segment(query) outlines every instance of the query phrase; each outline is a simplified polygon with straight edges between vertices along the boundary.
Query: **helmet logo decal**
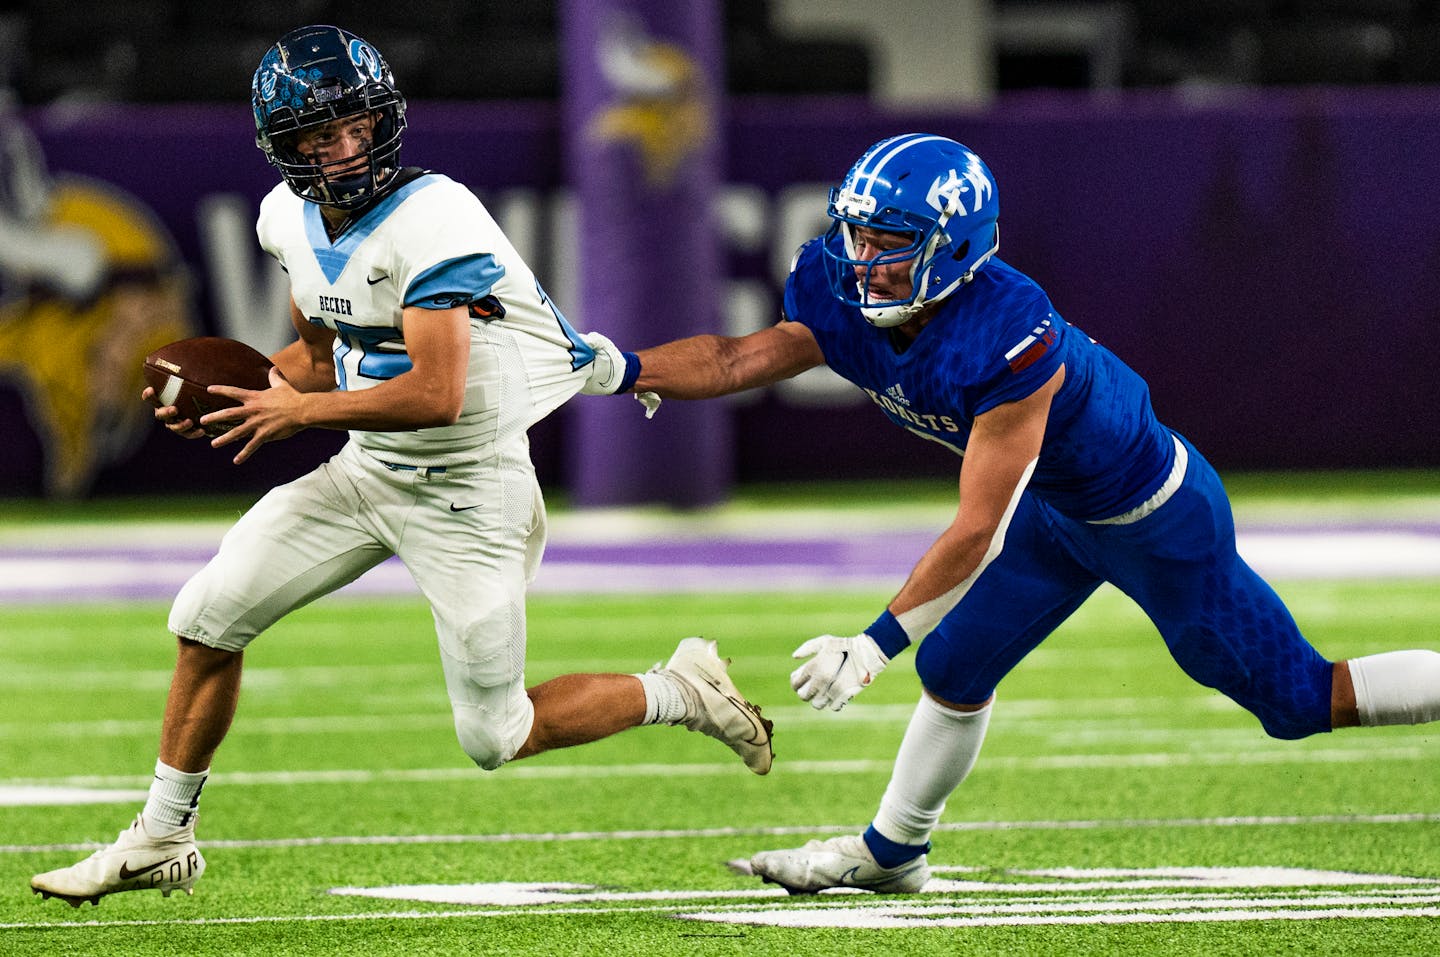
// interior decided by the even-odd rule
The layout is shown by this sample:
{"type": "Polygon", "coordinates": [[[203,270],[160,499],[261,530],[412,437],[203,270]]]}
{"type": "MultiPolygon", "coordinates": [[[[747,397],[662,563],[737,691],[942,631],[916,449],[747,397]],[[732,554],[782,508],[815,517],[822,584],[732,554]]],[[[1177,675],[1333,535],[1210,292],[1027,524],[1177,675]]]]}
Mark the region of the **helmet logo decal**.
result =
{"type": "Polygon", "coordinates": [[[380,58],[373,48],[359,38],[354,38],[349,43],[348,50],[351,61],[367,73],[374,81],[379,81],[383,73],[383,66],[380,58]]]}
{"type": "Polygon", "coordinates": [[[277,91],[278,77],[276,73],[272,70],[265,70],[262,66],[262,71],[259,77],[259,91],[263,101],[268,102],[273,100],[277,91]]]}
{"type": "Polygon", "coordinates": [[[967,152],[967,164],[963,174],[953,169],[948,170],[945,176],[936,178],[929,188],[926,199],[928,204],[941,213],[958,213],[963,216],[970,212],[979,212],[985,201],[994,193],[994,186],[975,154],[967,152]],[[968,192],[974,196],[973,209],[967,211],[961,197],[968,192]]]}

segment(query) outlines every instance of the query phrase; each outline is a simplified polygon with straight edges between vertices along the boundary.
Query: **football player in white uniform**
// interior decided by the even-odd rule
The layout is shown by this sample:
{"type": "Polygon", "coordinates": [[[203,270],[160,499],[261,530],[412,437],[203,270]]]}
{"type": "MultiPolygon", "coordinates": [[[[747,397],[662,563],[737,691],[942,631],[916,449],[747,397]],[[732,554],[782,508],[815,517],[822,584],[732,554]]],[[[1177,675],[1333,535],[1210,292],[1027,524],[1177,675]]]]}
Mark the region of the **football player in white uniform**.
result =
{"type": "MultiPolygon", "coordinates": [[[[32,890],[79,905],[110,893],[147,888],[190,891],[206,865],[193,837],[198,803],[213,755],[235,715],[244,647],[286,613],[350,582],[391,555],[399,555],[432,607],[457,736],[466,753],[483,768],[652,723],[680,724],[725,742],[758,775],[771,766],[770,722],[733,686],[711,640],[685,638],[665,665],[645,673],[568,675],[525,688],[525,592],[544,550],[545,513],[528,450],[527,429],[577,392],[614,393],[633,383],[639,364],[597,333],[581,337],[566,321],[473,193],[443,175],[398,164],[406,107],[387,64],[369,43],[334,26],[310,26],[287,33],[264,55],[251,87],[258,144],[285,181],[263,200],[257,228],[261,244],[289,272],[296,341],[276,353],[268,391],[216,388],[244,404],[204,416],[202,423],[231,427],[211,444],[233,447],[237,465],[271,442],[312,427],[349,430],[350,440],[334,458],[306,476],[269,492],[227,533],[215,558],[182,588],[168,620],[180,647],[165,712],[155,779],[144,809],[113,845],[76,864],[33,877],[32,890]]],[[[165,406],[156,417],[179,436],[200,438],[201,426],[165,406]]]]}

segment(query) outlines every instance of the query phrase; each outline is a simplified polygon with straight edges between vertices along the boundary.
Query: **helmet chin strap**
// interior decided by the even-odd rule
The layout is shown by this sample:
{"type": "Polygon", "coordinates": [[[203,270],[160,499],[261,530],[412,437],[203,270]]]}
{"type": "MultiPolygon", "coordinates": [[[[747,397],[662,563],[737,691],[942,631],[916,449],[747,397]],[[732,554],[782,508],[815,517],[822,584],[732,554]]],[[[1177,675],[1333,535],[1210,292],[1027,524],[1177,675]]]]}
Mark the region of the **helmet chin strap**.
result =
{"type": "Polygon", "coordinates": [[[925,304],[922,299],[910,302],[885,306],[861,307],[862,316],[872,325],[881,328],[889,328],[901,325],[920,313],[925,304]]]}

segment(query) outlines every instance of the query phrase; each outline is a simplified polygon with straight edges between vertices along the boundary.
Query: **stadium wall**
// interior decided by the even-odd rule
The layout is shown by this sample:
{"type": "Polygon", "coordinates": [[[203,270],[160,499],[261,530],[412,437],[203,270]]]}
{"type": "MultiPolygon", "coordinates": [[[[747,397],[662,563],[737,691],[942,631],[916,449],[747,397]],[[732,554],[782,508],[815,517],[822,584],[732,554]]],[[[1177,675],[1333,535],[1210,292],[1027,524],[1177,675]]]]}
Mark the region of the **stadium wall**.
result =
{"type": "MultiPolygon", "coordinates": [[[[1092,96],[1056,93],[1012,95],[979,112],[897,112],[852,99],[740,100],[726,106],[722,187],[714,202],[723,244],[723,311],[729,332],[745,332],[776,320],[782,280],[797,244],[824,228],[824,192],[871,141],[920,128],[951,135],[980,152],[996,174],[1002,198],[1003,258],[1041,280],[1061,314],[1119,353],[1149,379],[1160,415],[1228,469],[1440,466],[1430,421],[1440,380],[1429,357],[1440,299],[1440,98],[1431,90],[1231,92],[1188,98],[1169,93],[1092,96]]],[[[137,399],[139,358],[147,342],[170,332],[231,335],[270,350],[286,332],[284,276],[254,246],[253,219],[260,198],[278,181],[255,148],[245,107],[96,105],[31,112],[5,134],[14,142],[34,136],[28,160],[8,148],[7,198],[14,203],[15,167],[43,157],[48,205],[11,210],[0,221],[0,427],[9,441],[0,462],[0,496],[259,489],[301,472],[339,444],[338,435],[302,435],[235,469],[226,455],[175,439],[150,425],[137,399]]],[[[575,326],[587,329],[584,303],[576,300],[575,208],[565,182],[564,123],[554,104],[412,104],[405,159],[446,172],[481,193],[575,326]]],[[[764,392],[732,399],[735,476],[738,481],[953,473],[954,457],[891,427],[857,392],[827,374],[812,373],[764,392]]],[[[534,455],[547,485],[565,483],[567,411],[532,432],[534,455]]],[[[639,347],[667,339],[685,305],[666,296],[665,275],[654,275],[655,305],[639,347]]]]}

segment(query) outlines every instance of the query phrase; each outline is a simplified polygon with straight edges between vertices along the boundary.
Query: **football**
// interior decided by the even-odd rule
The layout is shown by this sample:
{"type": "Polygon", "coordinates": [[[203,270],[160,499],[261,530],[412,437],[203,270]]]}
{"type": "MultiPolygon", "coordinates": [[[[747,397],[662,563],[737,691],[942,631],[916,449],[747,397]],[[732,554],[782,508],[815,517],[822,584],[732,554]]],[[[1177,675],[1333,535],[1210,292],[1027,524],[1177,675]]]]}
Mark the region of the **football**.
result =
{"type": "MultiPolygon", "coordinates": [[[[252,390],[269,389],[268,371],[273,365],[265,355],[237,340],[219,337],[197,337],[176,341],[164,346],[147,356],[142,367],[145,383],[154,389],[156,407],[175,405],[182,416],[198,423],[201,415],[240,404],[228,397],[207,393],[209,385],[226,385],[252,390]]],[[[223,426],[204,427],[208,435],[220,435],[226,430],[223,426]]]]}

